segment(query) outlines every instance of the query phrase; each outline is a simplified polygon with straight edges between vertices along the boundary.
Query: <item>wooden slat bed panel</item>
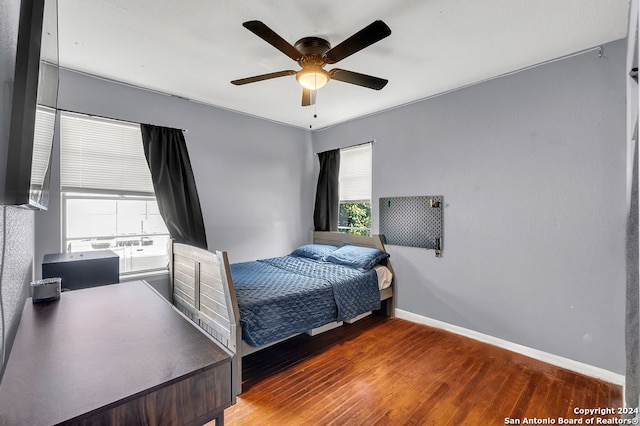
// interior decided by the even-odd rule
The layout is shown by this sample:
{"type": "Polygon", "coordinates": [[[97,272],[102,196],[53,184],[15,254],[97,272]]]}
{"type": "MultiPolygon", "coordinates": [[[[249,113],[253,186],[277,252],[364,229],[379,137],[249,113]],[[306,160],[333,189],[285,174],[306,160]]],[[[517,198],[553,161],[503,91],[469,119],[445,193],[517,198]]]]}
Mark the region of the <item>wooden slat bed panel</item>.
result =
{"type": "Polygon", "coordinates": [[[173,280],[172,278],[174,297],[179,297],[185,305],[193,309],[197,309],[197,304],[195,278],[195,265],[193,261],[186,257],[179,254],[174,254],[173,259],[173,269],[172,267],[173,280]]]}
{"type": "Polygon", "coordinates": [[[180,299],[181,302],[186,306],[192,309],[195,309],[195,303],[193,297],[190,297],[177,287],[174,287],[173,292],[173,298],[176,299],[180,299]]]}
{"type": "Polygon", "coordinates": [[[186,314],[186,312],[189,312],[189,315],[190,319],[194,319],[194,316],[196,316],[196,312],[192,301],[183,298],[179,295],[178,294],[174,294],[174,305],[176,306],[180,306],[182,312],[186,314]]]}
{"type": "Polygon", "coordinates": [[[215,324],[215,328],[220,330],[222,334],[228,337],[231,329],[231,325],[228,319],[216,312],[214,304],[208,303],[211,301],[204,298],[201,301],[200,309],[201,313],[208,317],[209,321],[215,324]]]}
{"type": "Polygon", "coordinates": [[[195,297],[195,288],[192,283],[191,286],[180,277],[176,276],[174,279],[175,287],[180,289],[185,295],[187,295],[192,299],[196,298],[195,297]]]}
{"type": "Polygon", "coordinates": [[[201,289],[201,306],[203,306],[215,313],[216,317],[217,316],[226,323],[228,328],[230,323],[229,318],[228,310],[225,301],[219,301],[209,297],[203,289],[206,287],[204,285],[201,289]]]}
{"type": "Polygon", "coordinates": [[[217,283],[212,287],[210,282],[201,281],[201,290],[202,294],[206,295],[211,299],[223,304],[225,303],[225,293],[221,290],[216,287],[222,283],[217,283]]]}
{"type": "Polygon", "coordinates": [[[177,297],[174,304],[178,309],[181,312],[190,319],[203,328],[218,341],[228,348],[231,337],[228,324],[225,326],[217,322],[207,315],[206,311],[200,310],[196,310],[183,300],[177,297]]]}
{"type": "Polygon", "coordinates": [[[206,331],[210,334],[219,342],[223,344],[223,346],[228,347],[231,341],[231,335],[228,331],[220,327],[220,325],[211,320],[211,319],[201,312],[200,311],[199,322],[199,326],[206,326],[206,331]]]}
{"type": "Polygon", "coordinates": [[[172,281],[174,288],[174,297],[179,297],[185,305],[195,307],[196,311],[201,311],[208,319],[209,325],[228,338],[232,330],[231,317],[233,317],[233,306],[229,306],[228,300],[230,296],[226,293],[233,291],[227,286],[231,278],[226,276],[225,264],[226,255],[220,252],[215,253],[182,244],[173,244],[173,251],[172,255],[174,260],[172,281]]]}
{"type": "Polygon", "coordinates": [[[174,253],[174,267],[179,268],[183,270],[191,270],[193,267],[193,259],[188,256],[185,256],[185,254],[178,253],[174,253]]]}
{"type": "Polygon", "coordinates": [[[228,258],[226,252],[213,252],[179,243],[172,243],[171,248],[171,263],[170,267],[173,299],[174,305],[189,318],[230,351],[236,354],[232,363],[233,375],[232,384],[235,394],[239,394],[241,390],[241,354],[238,349],[241,338],[241,330],[239,324],[239,314],[229,267],[228,258]]]}
{"type": "Polygon", "coordinates": [[[200,319],[199,326],[201,327],[210,335],[217,341],[221,343],[226,347],[228,346],[229,342],[229,336],[221,335],[215,328],[211,327],[209,322],[205,319],[200,319]]]}
{"type": "Polygon", "coordinates": [[[194,295],[195,286],[192,278],[186,277],[183,272],[179,272],[175,275],[174,276],[174,281],[179,282],[181,287],[186,294],[190,294],[192,298],[194,295]]]}
{"type": "MultiPolygon", "coordinates": [[[[186,286],[191,288],[195,288],[194,263],[193,265],[193,261],[190,265],[186,265],[183,263],[176,263],[174,267],[174,274],[175,278],[179,280],[186,286]]],[[[182,262],[184,262],[184,258],[181,258],[182,262]]]]}
{"type": "Polygon", "coordinates": [[[175,272],[175,276],[188,285],[193,288],[195,283],[194,280],[194,267],[193,262],[191,265],[187,265],[180,263],[182,264],[176,264],[174,270],[175,272]]]}
{"type": "Polygon", "coordinates": [[[201,288],[200,286],[201,296],[206,296],[211,300],[224,308],[224,312],[220,311],[218,313],[228,320],[229,318],[229,313],[225,303],[227,303],[225,293],[223,278],[221,274],[221,264],[207,264],[203,263],[201,266],[200,272],[201,288]]]}
{"type": "Polygon", "coordinates": [[[181,264],[177,264],[174,269],[174,278],[182,283],[185,288],[190,288],[192,291],[195,287],[194,276],[194,270],[193,265],[190,269],[181,264]]]}
{"type": "Polygon", "coordinates": [[[228,306],[225,299],[224,294],[220,294],[206,285],[201,285],[201,304],[203,304],[213,311],[227,322],[230,323],[228,306]]]}

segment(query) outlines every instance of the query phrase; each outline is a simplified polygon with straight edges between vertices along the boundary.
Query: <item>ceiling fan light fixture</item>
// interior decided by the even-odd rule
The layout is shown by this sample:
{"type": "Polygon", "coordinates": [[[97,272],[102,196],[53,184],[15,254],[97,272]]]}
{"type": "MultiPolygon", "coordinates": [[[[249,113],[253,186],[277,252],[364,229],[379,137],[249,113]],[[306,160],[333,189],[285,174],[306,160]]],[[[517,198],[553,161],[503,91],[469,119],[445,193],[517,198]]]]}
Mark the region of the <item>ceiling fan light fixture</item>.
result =
{"type": "Polygon", "coordinates": [[[375,90],[380,90],[387,84],[388,80],[364,74],[337,68],[333,68],[328,72],[323,69],[326,64],[334,64],[391,35],[391,29],[381,20],[375,21],[340,43],[336,46],[332,47],[328,40],[314,36],[301,38],[293,46],[261,21],[253,20],[242,23],[243,26],[293,60],[302,68],[300,71],[288,70],[263,74],[231,81],[235,85],[242,85],[296,74],[297,81],[303,86],[301,106],[315,105],[315,95],[317,90],[321,88],[331,79],[375,90]]]}
{"type": "Polygon", "coordinates": [[[329,74],[321,68],[312,67],[314,68],[310,68],[304,69],[297,73],[296,78],[301,85],[305,88],[312,90],[317,90],[324,86],[328,82],[330,78],[329,74]]]}

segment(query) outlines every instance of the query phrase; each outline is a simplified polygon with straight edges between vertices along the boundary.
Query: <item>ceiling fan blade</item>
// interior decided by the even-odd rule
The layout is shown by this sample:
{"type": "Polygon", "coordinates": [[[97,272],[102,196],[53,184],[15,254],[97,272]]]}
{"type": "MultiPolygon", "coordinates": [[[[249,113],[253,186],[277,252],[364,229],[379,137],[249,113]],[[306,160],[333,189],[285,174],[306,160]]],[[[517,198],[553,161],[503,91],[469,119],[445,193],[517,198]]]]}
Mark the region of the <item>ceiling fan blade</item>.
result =
{"type": "Polygon", "coordinates": [[[335,63],[365,48],[390,35],[392,30],[381,20],[377,20],[334,47],[325,53],[326,62],[330,64],[335,63]]]}
{"type": "Polygon", "coordinates": [[[286,76],[296,74],[296,71],[290,70],[281,71],[265,74],[244,78],[231,81],[232,84],[237,85],[242,85],[255,82],[286,76]]]}
{"type": "Polygon", "coordinates": [[[249,30],[276,48],[295,61],[301,60],[304,56],[301,52],[267,26],[261,21],[254,20],[245,22],[242,25],[249,30]]]}
{"type": "Polygon", "coordinates": [[[316,95],[316,91],[305,88],[303,88],[302,101],[302,106],[309,106],[315,104],[316,95]]]}
{"type": "Polygon", "coordinates": [[[388,82],[388,80],[372,76],[341,69],[336,68],[329,71],[331,79],[365,87],[376,90],[381,90],[388,82]]]}

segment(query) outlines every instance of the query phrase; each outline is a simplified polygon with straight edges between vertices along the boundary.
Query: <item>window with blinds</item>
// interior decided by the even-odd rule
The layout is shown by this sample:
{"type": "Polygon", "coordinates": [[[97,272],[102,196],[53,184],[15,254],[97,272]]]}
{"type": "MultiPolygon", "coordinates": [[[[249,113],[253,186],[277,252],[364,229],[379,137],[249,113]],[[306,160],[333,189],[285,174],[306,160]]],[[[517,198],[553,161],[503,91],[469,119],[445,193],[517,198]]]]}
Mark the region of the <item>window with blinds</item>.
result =
{"type": "Polygon", "coordinates": [[[85,192],[89,191],[105,193],[121,194],[154,195],[151,178],[144,154],[140,125],[70,113],[61,113],[61,131],[63,140],[61,144],[61,182],[62,190],[68,192],[85,192]]]}
{"type": "Polygon", "coordinates": [[[73,113],[63,112],[60,118],[61,152],[61,168],[63,244],[67,252],[82,252],[100,250],[112,250],[120,256],[120,274],[166,269],[168,263],[167,250],[169,236],[168,231],[159,213],[154,193],[150,172],[144,154],[140,125],[73,113]]]}
{"type": "Polygon", "coordinates": [[[339,190],[340,194],[339,215],[339,222],[338,231],[361,235],[370,235],[371,229],[371,181],[372,159],[372,143],[368,143],[352,147],[340,149],[339,190]]]}
{"type": "Polygon", "coordinates": [[[54,109],[38,105],[36,110],[34,132],[33,157],[31,176],[32,180],[31,184],[39,188],[43,187],[45,178],[47,174],[49,165],[49,161],[51,154],[51,149],[54,133],[54,128],[56,113],[54,109]]]}

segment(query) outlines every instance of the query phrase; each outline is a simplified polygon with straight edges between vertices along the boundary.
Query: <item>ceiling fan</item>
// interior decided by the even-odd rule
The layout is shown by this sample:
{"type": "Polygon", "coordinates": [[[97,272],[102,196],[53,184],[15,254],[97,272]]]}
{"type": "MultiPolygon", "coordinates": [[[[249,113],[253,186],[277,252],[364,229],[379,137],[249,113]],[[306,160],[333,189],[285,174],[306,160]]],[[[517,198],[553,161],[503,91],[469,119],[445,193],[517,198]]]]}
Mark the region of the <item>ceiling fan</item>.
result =
{"type": "Polygon", "coordinates": [[[260,21],[254,20],[243,23],[243,26],[273,46],[298,63],[302,69],[298,71],[292,70],[286,70],[230,81],[235,85],[241,85],[295,74],[298,81],[303,87],[302,106],[307,106],[315,104],[315,92],[332,79],[376,90],[380,90],[387,84],[389,80],[338,68],[334,68],[328,71],[324,70],[325,65],[335,63],[377,42],[391,34],[390,28],[381,20],[377,20],[332,48],[328,41],[319,37],[304,37],[292,45],[260,21]]]}

